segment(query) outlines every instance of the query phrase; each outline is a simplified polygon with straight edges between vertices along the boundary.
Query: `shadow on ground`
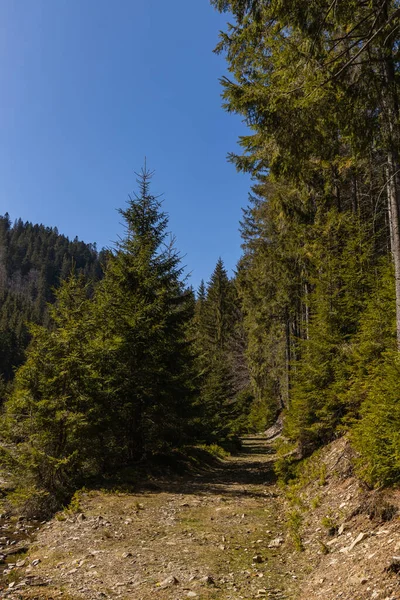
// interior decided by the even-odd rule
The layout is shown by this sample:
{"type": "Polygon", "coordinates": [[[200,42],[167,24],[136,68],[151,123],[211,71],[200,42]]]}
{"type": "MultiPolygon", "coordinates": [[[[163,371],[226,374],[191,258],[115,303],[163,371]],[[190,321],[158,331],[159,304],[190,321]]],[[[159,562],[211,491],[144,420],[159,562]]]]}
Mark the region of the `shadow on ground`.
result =
{"type": "Polygon", "coordinates": [[[253,489],[256,488],[270,486],[276,482],[276,476],[274,470],[274,457],[275,451],[266,438],[256,436],[244,438],[240,453],[223,461],[215,460],[204,467],[187,471],[178,476],[170,472],[167,477],[159,477],[153,478],[149,481],[144,481],[134,490],[143,493],[155,493],[166,492],[188,494],[215,494],[221,496],[236,496],[241,495],[265,498],[265,489],[253,489]]]}

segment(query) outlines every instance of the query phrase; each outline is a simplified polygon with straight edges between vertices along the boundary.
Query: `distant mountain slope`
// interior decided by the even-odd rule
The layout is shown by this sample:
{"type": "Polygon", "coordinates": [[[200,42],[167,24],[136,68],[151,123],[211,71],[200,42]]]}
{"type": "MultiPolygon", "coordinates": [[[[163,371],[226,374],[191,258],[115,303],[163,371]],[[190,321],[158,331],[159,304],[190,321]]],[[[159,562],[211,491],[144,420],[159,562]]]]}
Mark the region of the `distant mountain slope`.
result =
{"type": "Polygon", "coordinates": [[[75,238],[72,242],[55,228],[24,222],[20,218],[12,225],[8,213],[0,217],[0,377],[5,381],[12,379],[14,370],[23,360],[24,351],[29,340],[29,336],[26,325],[28,321],[43,324],[47,323],[47,303],[52,302],[54,298],[53,289],[58,287],[61,281],[68,276],[73,266],[89,280],[97,280],[102,277],[101,260],[102,252],[98,253],[95,245],[85,243],[75,238]]]}

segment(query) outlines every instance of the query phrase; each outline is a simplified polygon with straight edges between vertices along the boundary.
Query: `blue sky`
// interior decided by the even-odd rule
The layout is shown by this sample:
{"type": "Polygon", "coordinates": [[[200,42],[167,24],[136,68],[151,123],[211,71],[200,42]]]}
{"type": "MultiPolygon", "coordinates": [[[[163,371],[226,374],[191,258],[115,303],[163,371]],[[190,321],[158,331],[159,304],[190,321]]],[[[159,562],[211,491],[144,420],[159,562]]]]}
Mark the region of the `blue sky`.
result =
{"type": "Polygon", "coordinates": [[[61,233],[109,247],[121,231],[120,218],[116,211],[135,187],[135,170],[139,170],[146,155],[149,166],[156,171],[152,192],[164,194],[164,207],[170,216],[170,225],[196,287],[202,278],[208,279],[220,255],[229,269],[233,269],[240,255],[240,238],[238,227],[242,206],[246,205],[250,181],[226,161],[227,152],[237,149],[237,137],[246,131],[239,118],[225,113],[221,107],[219,77],[225,73],[225,60],[212,53],[220,30],[225,28],[226,17],[217,13],[206,0],[3,0],[0,4],[0,77],[2,82],[0,100],[0,215],[8,211],[12,217],[57,226],[61,233]]]}

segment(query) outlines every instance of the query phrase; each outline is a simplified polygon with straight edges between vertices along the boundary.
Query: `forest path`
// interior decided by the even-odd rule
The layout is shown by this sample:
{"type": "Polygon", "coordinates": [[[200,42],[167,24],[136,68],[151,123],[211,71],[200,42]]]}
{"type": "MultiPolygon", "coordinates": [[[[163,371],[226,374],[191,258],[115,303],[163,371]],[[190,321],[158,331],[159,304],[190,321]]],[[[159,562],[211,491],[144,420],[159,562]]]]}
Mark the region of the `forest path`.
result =
{"type": "Polygon", "coordinates": [[[266,437],[254,436],[244,438],[241,453],[202,473],[156,482],[152,489],[133,494],[122,493],[92,492],[83,495],[81,502],[82,513],[62,520],[55,519],[43,528],[29,554],[28,567],[18,569],[17,581],[10,590],[4,589],[2,596],[12,598],[54,598],[95,600],[99,599],[146,600],[151,598],[177,600],[188,598],[228,600],[255,598],[296,598],[297,580],[289,553],[284,552],[285,540],[283,499],[276,484],[273,470],[274,452],[272,443],[266,437]]]}

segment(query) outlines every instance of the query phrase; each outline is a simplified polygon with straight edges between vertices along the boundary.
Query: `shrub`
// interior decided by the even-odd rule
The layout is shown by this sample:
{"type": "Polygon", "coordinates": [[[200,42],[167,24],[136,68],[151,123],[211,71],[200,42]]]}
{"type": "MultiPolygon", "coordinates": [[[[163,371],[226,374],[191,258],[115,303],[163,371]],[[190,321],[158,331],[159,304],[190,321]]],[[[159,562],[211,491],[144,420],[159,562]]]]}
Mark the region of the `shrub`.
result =
{"type": "Polygon", "coordinates": [[[352,436],[353,442],[360,455],[356,467],[359,475],[371,486],[392,485],[400,482],[400,355],[396,352],[386,353],[384,363],[370,375],[371,383],[368,387],[368,395],[360,410],[361,418],[353,425],[352,436]]]}

